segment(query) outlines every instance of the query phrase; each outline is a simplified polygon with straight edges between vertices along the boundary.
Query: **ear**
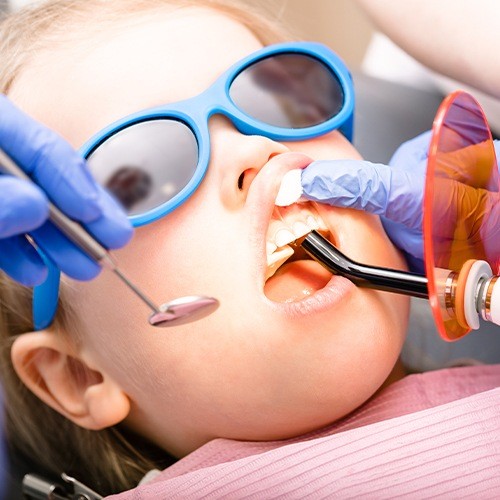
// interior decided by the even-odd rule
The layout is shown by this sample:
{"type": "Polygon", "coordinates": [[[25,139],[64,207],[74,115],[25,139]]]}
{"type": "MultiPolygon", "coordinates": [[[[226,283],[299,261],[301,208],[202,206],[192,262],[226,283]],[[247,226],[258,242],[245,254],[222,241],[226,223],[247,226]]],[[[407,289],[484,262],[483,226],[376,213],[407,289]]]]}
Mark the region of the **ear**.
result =
{"type": "Polygon", "coordinates": [[[48,405],[79,426],[93,430],[98,430],[120,423],[130,412],[130,400],[114,380],[101,371],[91,368],[80,358],[71,354],[70,346],[61,336],[49,331],[37,331],[20,335],[14,342],[11,353],[13,365],[18,375],[23,382],[34,394],[48,405]]]}

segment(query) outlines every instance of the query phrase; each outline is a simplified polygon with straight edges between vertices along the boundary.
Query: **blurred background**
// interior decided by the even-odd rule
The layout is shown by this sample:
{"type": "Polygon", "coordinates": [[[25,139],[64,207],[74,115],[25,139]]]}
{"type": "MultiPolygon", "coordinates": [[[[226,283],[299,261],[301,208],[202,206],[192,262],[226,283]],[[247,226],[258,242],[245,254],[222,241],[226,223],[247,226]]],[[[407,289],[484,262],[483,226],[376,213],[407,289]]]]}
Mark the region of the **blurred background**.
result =
{"type": "MultiPolygon", "coordinates": [[[[265,3],[268,10],[283,21],[298,38],[322,42],[331,47],[340,55],[351,69],[356,69],[360,68],[374,30],[373,24],[353,0],[310,0],[306,1],[300,0],[272,0],[265,3]]],[[[249,3],[255,3],[248,0],[249,3]]]]}
{"type": "MultiPolygon", "coordinates": [[[[250,4],[259,4],[285,22],[298,37],[305,39],[323,42],[336,50],[351,68],[359,67],[371,36],[373,28],[369,20],[352,0],[266,0],[244,0],[250,4]]],[[[14,9],[32,2],[34,0],[0,0],[0,7],[9,4],[14,9]]]]}

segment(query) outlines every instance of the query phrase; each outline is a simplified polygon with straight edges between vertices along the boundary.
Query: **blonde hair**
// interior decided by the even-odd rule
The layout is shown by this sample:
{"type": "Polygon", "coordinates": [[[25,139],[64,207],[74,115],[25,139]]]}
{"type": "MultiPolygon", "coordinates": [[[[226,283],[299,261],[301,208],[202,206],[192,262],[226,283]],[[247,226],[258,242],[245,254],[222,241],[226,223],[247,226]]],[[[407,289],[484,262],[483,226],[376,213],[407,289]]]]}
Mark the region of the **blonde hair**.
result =
{"type": "MultiPolygon", "coordinates": [[[[47,473],[59,476],[63,471],[81,480],[104,495],[134,487],[143,475],[152,468],[163,468],[171,462],[165,453],[124,430],[118,426],[100,431],[91,431],[77,426],[43,403],[24,386],[13,369],[10,357],[11,346],[16,336],[33,330],[31,315],[32,290],[15,283],[0,271],[0,344],[1,348],[0,375],[4,391],[6,411],[6,428],[9,447],[41,465],[47,473]]],[[[254,5],[228,0],[49,0],[6,16],[0,26],[0,91],[7,94],[18,76],[43,51],[55,49],[62,43],[87,36],[94,21],[96,31],[120,21],[131,20],[139,13],[148,13],[158,9],[198,6],[212,8],[234,18],[250,29],[265,45],[290,38],[289,34],[275,21],[256,9],[254,5]]],[[[62,285],[57,315],[51,328],[62,335],[69,331],[74,331],[79,319],[65,298],[65,289],[62,285]]]]}

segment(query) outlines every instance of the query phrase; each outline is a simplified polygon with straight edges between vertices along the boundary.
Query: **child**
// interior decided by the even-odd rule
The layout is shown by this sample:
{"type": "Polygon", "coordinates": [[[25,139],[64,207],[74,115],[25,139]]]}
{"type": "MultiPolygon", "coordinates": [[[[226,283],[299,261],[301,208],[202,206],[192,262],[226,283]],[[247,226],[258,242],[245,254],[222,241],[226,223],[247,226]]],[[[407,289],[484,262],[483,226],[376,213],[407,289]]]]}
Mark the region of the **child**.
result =
{"type": "MultiPolygon", "coordinates": [[[[254,12],[223,0],[205,1],[120,0],[115,2],[55,0],[8,19],[1,34],[2,89],[22,110],[59,133],[76,149],[97,134],[87,147],[94,175],[105,183],[107,174],[126,191],[125,205],[140,224],[131,243],[115,253],[123,269],[150,296],[159,299],[203,293],[221,301],[218,311],[199,321],[158,331],[147,324],[145,307],[113,275],[105,272],[89,284],[63,278],[59,308],[53,323],[42,331],[31,331],[31,292],[3,277],[2,294],[4,345],[11,346],[13,372],[6,354],[2,376],[6,394],[9,443],[55,474],[65,471],[105,494],[133,487],[148,470],[168,466],[169,457],[182,458],[215,438],[261,441],[291,438],[321,428],[352,412],[386,385],[403,375],[398,359],[406,328],[409,301],[404,297],[356,287],[343,278],[333,278],[316,263],[297,253],[295,261],[280,267],[284,254],[291,254],[290,241],[318,226],[351,258],[375,265],[404,269],[404,261],[388,239],[377,218],[363,212],[301,203],[283,211],[273,206],[281,177],[290,169],[304,167],[314,159],[360,158],[356,151],[338,129],[315,134],[273,139],[270,127],[238,125],[235,115],[205,113],[200,102],[189,111],[201,131],[195,142],[175,103],[201,94],[231,66],[284,37],[279,29],[254,12]],[[208,140],[202,131],[208,121],[210,160],[203,182],[182,204],[170,207],[168,181],[158,189],[154,181],[170,167],[189,177],[191,164],[178,152],[203,157],[208,140]],[[166,130],[130,131],[155,119],[146,110],[162,105],[171,110],[166,130]],[[153,150],[160,154],[159,168],[141,176],[140,190],[133,182],[137,167],[144,168],[153,150]],[[138,111],[142,113],[122,135],[124,122],[114,132],[100,132],[111,124],[138,111]],[[112,162],[122,153],[133,165],[112,162]],[[152,185],[160,202],[147,199],[152,185]],[[132,189],[118,180],[123,176],[132,182],[132,189]]],[[[308,89],[323,91],[338,83],[307,66],[319,48],[313,47],[295,74],[287,61],[265,53],[271,69],[260,65],[230,96],[248,115],[268,118],[270,107],[284,102],[291,124],[270,123],[280,127],[313,127],[341,113],[308,89]],[[283,89],[274,72],[284,71],[292,84],[283,89]]],[[[224,114],[222,93],[204,99],[224,114]]]]}

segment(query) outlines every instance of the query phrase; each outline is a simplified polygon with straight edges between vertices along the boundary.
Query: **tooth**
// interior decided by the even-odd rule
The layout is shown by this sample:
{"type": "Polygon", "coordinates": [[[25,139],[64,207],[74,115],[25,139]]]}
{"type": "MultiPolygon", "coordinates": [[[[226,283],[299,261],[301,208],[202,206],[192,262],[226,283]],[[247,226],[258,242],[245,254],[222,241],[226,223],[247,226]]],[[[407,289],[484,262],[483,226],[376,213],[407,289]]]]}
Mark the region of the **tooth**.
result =
{"type": "Polygon", "coordinates": [[[272,254],[267,256],[267,262],[268,268],[267,266],[265,278],[266,280],[273,275],[282,264],[284,262],[294,253],[293,249],[287,245],[272,254]]]}
{"type": "Polygon", "coordinates": [[[307,225],[312,229],[319,229],[319,224],[315,217],[311,215],[309,215],[306,220],[307,225]]]}
{"type": "Polygon", "coordinates": [[[279,230],[278,230],[276,234],[275,235],[274,240],[277,246],[278,247],[282,247],[295,240],[296,236],[288,229],[283,228],[279,230]]]}
{"type": "Polygon", "coordinates": [[[279,219],[273,217],[270,221],[267,233],[267,237],[266,239],[267,241],[274,242],[275,238],[275,236],[281,229],[286,228],[287,228],[287,225],[281,220],[281,216],[279,219]]]}
{"type": "Polygon", "coordinates": [[[277,248],[277,245],[274,243],[270,241],[266,241],[266,251],[267,255],[269,255],[273,253],[277,248]]]}
{"type": "Polygon", "coordinates": [[[289,257],[294,253],[293,249],[289,246],[287,245],[272,254],[267,256],[267,262],[268,266],[272,265],[277,262],[286,260],[289,257]]]}
{"type": "Polygon", "coordinates": [[[323,220],[319,215],[317,216],[309,215],[306,220],[308,225],[313,229],[324,231],[328,231],[328,228],[323,220]]]}
{"type": "Polygon", "coordinates": [[[320,215],[318,218],[317,216],[317,221],[319,225],[319,229],[322,231],[328,231],[328,228],[326,224],[320,215]]]}
{"type": "Polygon", "coordinates": [[[320,215],[319,215],[312,205],[307,206],[294,204],[287,207],[275,207],[272,217],[269,224],[266,240],[266,251],[268,255],[272,254],[276,249],[284,246],[308,234],[313,230],[328,231],[327,227],[320,215]]]}
{"type": "Polygon", "coordinates": [[[301,221],[296,221],[293,225],[293,231],[296,238],[299,238],[311,232],[311,228],[308,225],[301,221]]]}
{"type": "Polygon", "coordinates": [[[310,205],[310,212],[316,221],[318,227],[317,229],[321,231],[328,231],[328,228],[326,224],[323,219],[314,206],[310,205]]]}

